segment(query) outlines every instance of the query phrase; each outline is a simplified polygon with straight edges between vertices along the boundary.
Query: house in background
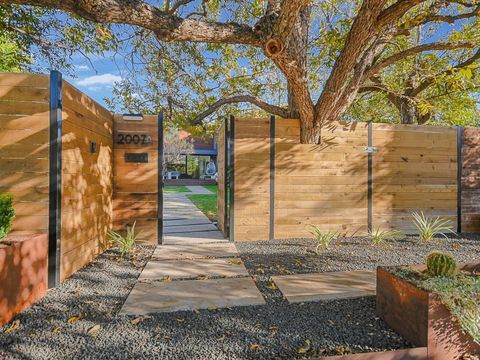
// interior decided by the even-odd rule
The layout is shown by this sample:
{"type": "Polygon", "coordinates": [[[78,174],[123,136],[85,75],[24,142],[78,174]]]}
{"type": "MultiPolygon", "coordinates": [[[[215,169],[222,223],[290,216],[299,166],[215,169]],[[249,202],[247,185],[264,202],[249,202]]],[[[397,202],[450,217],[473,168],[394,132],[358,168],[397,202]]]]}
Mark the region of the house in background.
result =
{"type": "Polygon", "coordinates": [[[212,173],[211,175],[212,162],[217,169],[217,144],[214,135],[208,138],[200,137],[195,137],[185,130],[179,130],[179,137],[183,140],[187,140],[191,142],[193,146],[193,150],[176,157],[175,162],[167,162],[165,172],[165,185],[189,185],[212,184],[217,183],[212,173]]]}

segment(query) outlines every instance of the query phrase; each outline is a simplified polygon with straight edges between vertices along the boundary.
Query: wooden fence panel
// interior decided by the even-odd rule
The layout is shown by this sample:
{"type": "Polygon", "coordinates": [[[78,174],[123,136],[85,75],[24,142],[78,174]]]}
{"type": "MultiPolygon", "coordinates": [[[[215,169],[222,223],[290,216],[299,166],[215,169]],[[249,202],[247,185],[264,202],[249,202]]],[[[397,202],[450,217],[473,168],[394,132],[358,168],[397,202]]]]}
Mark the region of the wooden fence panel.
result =
{"type": "Polygon", "coordinates": [[[63,108],[62,110],[63,130],[62,143],[62,224],[60,272],[62,280],[68,277],[76,271],[90,262],[108,247],[107,233],[112,228],[113,208],[113,115],[108,111],[71,85],[64,81],[62,85],[63,108]],[[96,151],[91,152],[91,143],[96,143],[96,151]]]}
{"type": "Polygon", "coordinates": [[[422,211],[429,216],[440,216],[450,219],[454,228],[456,224],[457,202],[457,132],[455,128],[409,125],[373,124],[373,144],[378,152],[373,155],[373,199],[372,218],[374,227],[389,228],[394,228],[407,233],[417,233],[416,229],[412,221],[411,213],[422,211]]]}
{"type": "Polygon", "coordinates": [[[462,208],[462,231],[471,233],[480,232],[480,129],[476,128],[465,128],[463,131],[463,138],[462,157],[463,161],[462,170],[462,194],[461,198],[462,208]]]}
{"type": "Polygon", "coordinates": [[[0,73],[0,192],[9,192],[13,193],[16,216],[13,225],[13,232],[18,234],[23,233],[44,233],[48,232],[49,166],[48,162],[49,154],[49,77],[45,75],[5,73],[0,73]]]}
{"type": "Polygon", "coordinates": [[[217,205],[217,221],[218,227],[225,237],[226,233],[226,227],[224,223],[225,219],[225,213],[227,204],[225,204],[225,184],[226,180],[225,177],[226,155],[227,157],[225,146],[225,131],[226,121],[218,130],[218,138],[217,172],[218,176],[217,181],[218,186],[217,205]]]}
{"type": "Polygon", "coordinates": [[[366,231],[367,219],[367,156],[363,149],[367,144],[367,133],[366,124],[344,125],[339,123],[323,129],[323,144],[317,145],[299,144],[300,125],[298,120],[276,119],[275,173],[275,238],[312,237],[308,230],[308,225],[317,225],[323,230],[333,230],[345,235],[359,234],[366,231]]]}
{"type": "Polygon", "coordinates": [[[248,119],[236,118],[234,122],[234,131],[235,135],[234,148],[234,186],[235,192],[233,205],[234,209],[234,237],[235,241],[264,240],[269,239],[269,205],[270,201],[269,194],[269,137],[269,119],[261,118],[248,119]]]}
{"type": "Polygon", "coordinates": [[[152,142],[144,145],[131,142],[130,144],[119,144],[115,141],[114,148],[114,230],[124,230],[126,226],[132,226],[136,221],[136,231],[138,235],[138,240],[154,244],[158,243],[158,148],[158,117],[154,115],[144,116],[143,121],[127,121],[120,115],[115,115],[114,138],[117,139],[119,134],[147,134],[151,136],[152,142]],[[126,162],[125,153],[148,153],[148,163],[126,162]]]}

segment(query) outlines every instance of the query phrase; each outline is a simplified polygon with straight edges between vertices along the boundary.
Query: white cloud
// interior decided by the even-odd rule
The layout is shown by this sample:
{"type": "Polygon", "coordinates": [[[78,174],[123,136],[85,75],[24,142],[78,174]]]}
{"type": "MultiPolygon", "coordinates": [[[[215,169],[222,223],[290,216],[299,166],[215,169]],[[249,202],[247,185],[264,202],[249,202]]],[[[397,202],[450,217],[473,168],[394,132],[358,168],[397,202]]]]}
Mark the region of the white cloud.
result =
{"type": "Polygon", "coordinates": [[[105,73],[107,74],[89,76],[83,79],[77,81],[76,83],[81,86],[85,86],[89,87],[91,86],[108,85],[112,85],[116,82],[118,82],[122,80],[120,76],[109,73],[105,73]]]}
{"type": "Polygon", "coordinates": [[[90,69],[87,65],[76,65],[75,68],[78,71],[86,71],[90,69]]]}

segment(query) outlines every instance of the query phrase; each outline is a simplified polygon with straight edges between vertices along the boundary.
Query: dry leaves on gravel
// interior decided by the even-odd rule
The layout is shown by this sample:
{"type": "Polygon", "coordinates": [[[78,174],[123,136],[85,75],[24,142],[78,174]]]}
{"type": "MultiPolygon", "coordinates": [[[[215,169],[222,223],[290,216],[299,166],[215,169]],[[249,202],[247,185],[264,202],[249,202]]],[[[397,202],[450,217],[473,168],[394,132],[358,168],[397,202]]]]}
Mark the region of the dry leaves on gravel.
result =
{"type": "Polygon", "coordinates": [[[3,332],[6,334],[12,332],[19,328],[21,323],[20,324],[20,320],[14,320],[10,326],[3,332]]]}
{"type": "Polygon", "coordinates": [[[264,347],[262,345],[258,344],[254,343],[256,344],[250,344],[250,350],[257,351],[262,350],[264,347]]]}
{"type": "Polygon", "coordinates": [[[91,336],[95,336],[101,329],[101,326],[98,324],[96,324],[87,331],[87,334],[91,336]]]}
{"type": "Polygon", "coordinates": [[[131,319],[131,324],[133,325],[137,325],[141,322],[143,321],[151,318],[151,316],[143,315],[141,316],[140,316],[132,320],[131,319]]]}

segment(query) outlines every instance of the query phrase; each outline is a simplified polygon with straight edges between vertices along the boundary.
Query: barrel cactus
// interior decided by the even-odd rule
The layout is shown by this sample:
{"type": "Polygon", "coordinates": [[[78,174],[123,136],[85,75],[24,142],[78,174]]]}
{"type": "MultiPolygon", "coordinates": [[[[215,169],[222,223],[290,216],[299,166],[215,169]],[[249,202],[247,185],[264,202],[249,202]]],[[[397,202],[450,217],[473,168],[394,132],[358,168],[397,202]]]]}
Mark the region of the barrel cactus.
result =
{"type": "Polygon", "coordinates": [[[427,271],[430,276],[446,276],[446,277],[455,275],[457,271],[457,266],[455,260],[449,255],[443,253],[435,252],[427,256],[426,259],[427,271]]]}

